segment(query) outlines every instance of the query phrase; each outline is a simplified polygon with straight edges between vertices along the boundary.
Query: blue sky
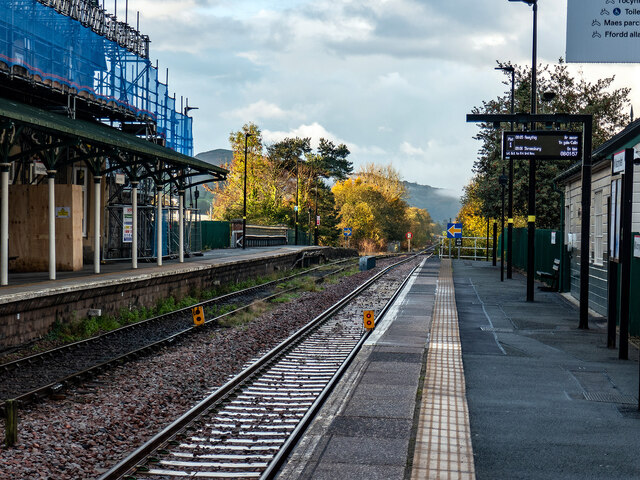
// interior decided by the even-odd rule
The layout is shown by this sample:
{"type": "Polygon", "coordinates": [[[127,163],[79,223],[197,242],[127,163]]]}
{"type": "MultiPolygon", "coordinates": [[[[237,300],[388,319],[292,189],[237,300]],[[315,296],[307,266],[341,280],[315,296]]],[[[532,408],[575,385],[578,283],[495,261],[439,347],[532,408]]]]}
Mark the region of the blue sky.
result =
{"type": "MultiPolygon", "coordinates": [[[[457,197],[470,179],[479,144],[472,139],[478,128],[465,123],[465,116],[473,107],[504,92],[503,76],[494,70],[496,60],[531,64],[531,8],[524,3],[504,0],[290,0],[259,2],[254,0],[129,0],[130,19],[140,10],[142,32],[151,37],[151,57],[159,60],[161,73],[168,67],[171,92],[189,97],[189,103],[200,108],[193,112],[195,153],[218,148],[229,148],[228,135],[250,121],[261,127],[265,141],[271,143],[288,136],[310,136],[315,143],[322,137],[348,144],[355,167],[367,162],[395,165],[405,180],[447,189],[457,197]]],[[[566,0],[539,0],[539,62],[554,62],[565,54],[566,0]]],[[[626,65],[574,65],[589,79],[616,73],[618,86],[634,86],[633,76],[638,77],[638,67],[626,65]]],[[[119,18],[123,18],[124,1],[119,0],[119,18]]]]}

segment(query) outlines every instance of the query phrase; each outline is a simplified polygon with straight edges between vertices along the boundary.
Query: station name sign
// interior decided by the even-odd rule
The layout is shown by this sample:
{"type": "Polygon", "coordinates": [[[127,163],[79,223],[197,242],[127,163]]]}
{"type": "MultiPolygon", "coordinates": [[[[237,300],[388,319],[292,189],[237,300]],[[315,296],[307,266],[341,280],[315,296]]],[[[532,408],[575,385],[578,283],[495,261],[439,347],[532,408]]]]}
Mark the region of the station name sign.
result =
{"type": "Polygon", "coordinates": [[[582,133],[562,131],[542,131],[540,132],[504,132],[503,137],[503,156],[507,159],[517,159],[554,160],[565,159],[580,160],[582,157],[582,133]]]}

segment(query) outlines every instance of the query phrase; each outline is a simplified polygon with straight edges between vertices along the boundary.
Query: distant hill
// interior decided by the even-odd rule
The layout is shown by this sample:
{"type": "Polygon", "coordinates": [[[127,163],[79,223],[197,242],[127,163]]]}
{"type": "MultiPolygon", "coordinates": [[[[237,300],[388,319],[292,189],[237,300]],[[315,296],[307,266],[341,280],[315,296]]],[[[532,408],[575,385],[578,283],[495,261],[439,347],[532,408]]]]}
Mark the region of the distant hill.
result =
{"type": "Polygon", "coordinates": [[[408,191],[408,197],[407,201],[410,206],[425,209],[430,213],[432,220],[436,222],[449,221],[450,218],[455,219],[461,207],[459,198],[448,195],[444,189],[404,181],[408,191]]]}
{"type": "Polygon", "coordinates": [[[200,160],[217,166],[221,166],[226,163],[230,163],[233,158],[233,153],[231,150],[223,149],[216,149],[208,151],[199,153],[194,157],[200,160]]]}

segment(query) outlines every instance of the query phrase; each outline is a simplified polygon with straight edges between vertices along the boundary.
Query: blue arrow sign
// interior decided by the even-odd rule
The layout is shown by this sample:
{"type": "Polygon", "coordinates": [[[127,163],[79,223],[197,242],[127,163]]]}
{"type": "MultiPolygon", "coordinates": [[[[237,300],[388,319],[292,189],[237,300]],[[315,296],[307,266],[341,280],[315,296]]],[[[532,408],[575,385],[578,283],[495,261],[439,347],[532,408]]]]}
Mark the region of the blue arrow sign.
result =
{"type": "Polygon", "coordinates": [[[344,236],[347,237],[351,236],[352,234],[352,228],[350,227],[345,227],[344,230],[344,236]]]}
{"type": "Polygon", "coordinates": [[[462,238],[462,224],[460,223],[448,223],[447,226],[447,238],[462,238]]]}

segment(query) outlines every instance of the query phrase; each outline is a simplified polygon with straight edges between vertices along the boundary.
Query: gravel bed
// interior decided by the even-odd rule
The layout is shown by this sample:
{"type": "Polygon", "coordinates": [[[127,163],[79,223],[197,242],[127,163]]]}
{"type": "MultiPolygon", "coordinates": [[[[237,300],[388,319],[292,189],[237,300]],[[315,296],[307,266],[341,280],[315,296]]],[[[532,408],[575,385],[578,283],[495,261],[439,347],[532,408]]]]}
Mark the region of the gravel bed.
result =
{"type": "MultiPolygon", "coordinates": [[[[99,376],[87,383],[73,388],[61,395],[20,411],[18,442],[13,448],[0,447],[0,478],[19,480],[53,479],[58,480],[95,478],[215,389],[241,370],[247,362],[276,345],[373,275],[388,261],[380,261],[375,269],[344,278],[336,285],[327,285],[323,291],[306,293],[294,301],[279,306],[241,327],[214,331],[210,335],[193,337],[173,347],[167,347],[153,356],[128,363],[99,376]]],[[[421,259],[394,269],[389,276],[401,280],[421,259]]],[[[4,438],[4,420],[1,420],[1,434],[4,438]]]]}

